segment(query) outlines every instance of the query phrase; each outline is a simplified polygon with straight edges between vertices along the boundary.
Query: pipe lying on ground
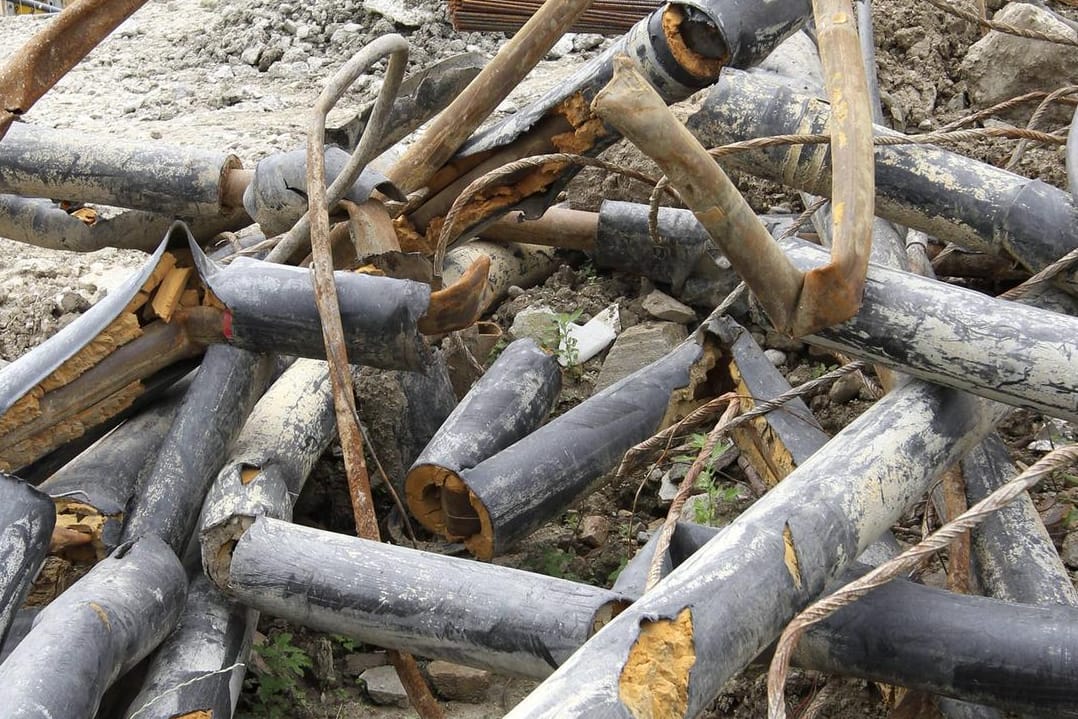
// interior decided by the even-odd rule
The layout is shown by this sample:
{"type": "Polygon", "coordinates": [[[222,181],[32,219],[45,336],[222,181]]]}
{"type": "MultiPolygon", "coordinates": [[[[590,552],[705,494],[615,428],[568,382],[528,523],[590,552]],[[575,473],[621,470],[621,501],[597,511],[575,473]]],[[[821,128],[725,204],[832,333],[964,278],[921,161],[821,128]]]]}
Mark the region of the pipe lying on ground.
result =
{"type": "MultiPolygon", "coordinates": [[[[975,596],[956,594],[901,579],[885,584],[807,631],[794,654],[794,663],[804,668],[907,687],[1034,716],[1078,717],[1078,686],[1071,679],[1078,670],[1078,611],[1072,607],[1038,607],[975,596]]],[[[664,560],[664,577],[724,530],[679,522],[664,560]]],[[[614,589],[639,598],[654,548],[650,541],[624,569],[614,589]]],[[[831,590],[862,575],[869,568],[856,563],[831,590]]]]}
{"type": "MultiPolygon", "coordinates": [[[[203,511],[200,530],[203,559],[214,577],[216,562],[230,551],[236,524],[246,526],[259,514],[290,518],[292,505],[315,462],[331,441],[336,429],[326,364],[322,361],[298,360],[281,375],[254,407],[208,495],[203,511]]],[[[192,579],[179,627],[163,643],[150,662],[140,693],[131,701],[126,716],[147,719],[166,719],[206,712],[211,716],[231,716],[245,670],[246,662],[259,612],[231,602],[200,572],[192,579]]]]}
{"type": "MultiPolygon", "coordinates": [[[[1062,190],[930,145],[901,145],[876,148],[876,212],[882,217],[972,250],[1013,256],[1030,272],[1038,271],[1078,246],[1075,199],[1062,190]]],[[[792,133],[816,133],[825,131],[830,109],[825,103],[758,76],[729,71],[722,75],[700,110],[689,119],[688,126],[706,145],[720,145],[762,136],[792,133]]],[[[827,145],[792,145],[725,155],[723,164],[820,195],[830,193],[830,163],[827,145]]],[[[1078,292],[1078,272],[1072,269],[1063,278],[1071,292],[1078,292]]],[[[877,126],[878,134],[895,134],[877,126]]]]}
{"type": "Polygon", "coordinates": [[[404,498],[411,514],[430,531],[442,534],[454,542],[482,531],[474,512],[468,505],[468,490],[461,478],[461,471],[472,468],[528,435],[541,425],[553,407],[561,390],[561,373],[556,358],[540,349],[532,339],[520,339],[510,344],[452,412],[409,470],[404,483],[404,498]]]}
{"type": "Polygon", "coordinates": [[[55,522],[55,512],[48,496],[13,476],[0,472],[0,644],[2,644],[12,623],[47,555],[55,522]]]}
{"type": "MultiPolygon", "coordinates": [[[[49,199],[32,199],[11,195],[0,195],[0,237],[50,249],[89,252],[108,247],[143,250],[148,253],[153,252],[174,221],[175,217],[136,210],[120,210],[104,207],[84,207],[79,209],[88,219],[72,214],[49,199]]],[[[239,211],[226,214],[189,219],[194,236],[202,243],[222,232],[239,230],[251,222],[244,212],[239,211]]]]}
{"type": "Polygon", "coordinates": [[[153,534],[161,538],[180,555],[197,524],[199,508],[208,489],[226,457],[227,449],[242,427],[251,409],[268,384],[274,361],[272,356],[260,356],[232,347],[214,346],[207,353],[161,448],[152,468],[142,480],[127,519],[123,535],[125,540],[153,534]]]}
{"type": "Polygon", "coordinates": [[[39,488],[53,498],[58,525],[67,533],[72,532],[81,536],[70,536],[69,543],[61,540],[61,547],[89,544],[98,560],[111,553],[119,544],[126,511],[145,466],[156,456],[182,401],[188,382],[169,392],[166,398],[116,428],[40,484],[39,488]]]}
{"type": "Polygon", "coordinates": [[[499,566],[413,550],[299,526],[261,516],[241,535],[232,553],[226,591],[242,603],[278,617],[323,631],[340,633],[366,643],[400,649],[422,656],[448,660],[512,675],[544,678],[625,604],[621,596],[607,590],[499,566]]]}
{"type": "MultiPolygon", "coordinates": [[[[701,398],[717,395],[714,384],[723,381],[712,372],[719,365],[718,350],[707,332],[702,330],[662,358],[614,384],[479,464],[458,473],[462,484],[443,483],[438,499],[442,508],[451,508],[455,515],[454,526],[447,527],[455,537],[460,535],[469,550],[483,560],[503,552],[544,522],[553,518],[615,465],[627,449],[651,436],[658,428],[696,408],[701,398]]],[[[423,504],[420,511],[429,513],[431,508],[423,504]]]]}
{"type": "MultiPolygon", "coordinates": [[[[1043,606],[1078,606],[1078,595],[1029,495],[1025,494],[1009,505],[993,513],[971,531],[972,549],[977,573],[990,596],[1007,601],[1043,606]]],[[[998,436],[987,439],[963,459],[962,467],[970,507],[1018,475],[1006,447],[998,436]]]]}
{"type": "Polygon", "coordinates": [[[144,658],[174,628],[183,606],[187,585],[186,575],[174,553],[158,537],[146,536],[122,546],[39,613],[33,628],[0,666],[0,702],[7,708],[4,714],[12,719],[50,717],[89,719],[94,716],[105,691],[113,681],[144,658]]]}
{"type": "Polygon", "coordinates": [[[226,213],[226,207],[236,208],[227,185],[229,174],[243,167],[238,158],[229,154],[177,146],[116,144],[100,138],[16,123],[9,129],[0,146],[0,193],[81,202],[87,202],[187,217],[214,216],[226,213]]]}
{"type": "Polygon", "coordinates": [[[159,646],[150,661],[142,687],[123,715],[125,719],[174,719],[178,717],[231,717],[237,704],[246,667],[233,665],[247,662],[259,612],[225,599],[204,575],[198,574],[189,583],[186,602],[176,628],[159,646]]]}
{"type": "Polygon", "coordinates": [[[843,569],[898,518],[907,506],[921,497],[940,470],[954,462],[982,438],[1009,409],[981,402],[953,391],[912,380],[883,398],[727,527],[723,533],[617,617],[507,716],[512,717],[630,717],[663,705],[666,715],[691,716],[702,710],[730,677],[758,655],[796,614],[823,590],[827,580],[843,569]]]}

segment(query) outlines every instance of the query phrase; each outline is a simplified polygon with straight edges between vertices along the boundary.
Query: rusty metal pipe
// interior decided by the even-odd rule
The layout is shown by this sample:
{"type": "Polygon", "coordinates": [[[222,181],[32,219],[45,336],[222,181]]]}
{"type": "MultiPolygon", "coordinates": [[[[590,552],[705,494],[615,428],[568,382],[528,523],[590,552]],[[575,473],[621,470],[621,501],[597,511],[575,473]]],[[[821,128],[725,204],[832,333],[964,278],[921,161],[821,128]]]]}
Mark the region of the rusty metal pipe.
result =
{"type": "Polygon", "coordinates": [[[0,70],[0,140],[2,140],[15,118],[23,114],[110,33],[144,4],[146,0],[76,0],[42,30],[31,38],[0,70]]]}

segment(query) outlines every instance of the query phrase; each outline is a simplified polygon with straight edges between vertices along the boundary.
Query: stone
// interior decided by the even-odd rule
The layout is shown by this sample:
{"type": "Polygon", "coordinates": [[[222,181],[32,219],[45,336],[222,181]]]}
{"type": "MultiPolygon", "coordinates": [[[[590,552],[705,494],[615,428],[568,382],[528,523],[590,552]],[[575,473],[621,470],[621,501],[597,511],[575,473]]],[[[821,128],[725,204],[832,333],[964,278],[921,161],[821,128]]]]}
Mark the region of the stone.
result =
{"type": "Polygon", "coordinates": [[[623,330],[609,351],[598,376],[595,387],[595,392],[600,391],[664,356],[686,338],[688,333],[684,325],[672,322],[645,322],[623,330]]]}
{"type": "Polygon", "coordinates": [[[544,305],[537,305],[526,308],[517,313],[510,328],[510,334],[516,339],[527,337],[532,338],[537,344],[548,346],[557,341],[557,334],[554,310],[544,305]]]}
{"type": "Polygon", "coordinates": [[[370,12],[381,15],[399,25],[415,28],[435,20],[434,14],[418,3],[408,2],[401,0],[364,0],[363,7],[370,12]]]}
{"type": "MultiPolygon", "coordinates": [[[[1050,91],[1064,85],[1078,83],[1078,48],[1014,36],[992,30],[971,46],[959,68],[960,75],[966,82],[970,99],[975,107],[987,107],[1009,98],[1037,90],[1050,91]]],[[[1078,34],[1052,12],[1028,3],[1007,3],[992,19],[997,22],[1022,28],[1075,38],[1078,34]]],[[[1045,117],[1041,129],[1069,121],[1073,107],[1056,104],[1045,117]]],[[[1004,118],[1025,124],[1031,106],[1023,105],[1010,112],[1000,113],[1004,118]]]]}
{"type": "Polygon", "coordinates": [[[767,349],[764,353],[765,356],[774,367],[779,367],[785,364],[787,357],[786,353],[780,350],[774,349],[767,349]]]}
{"type": "Polygon", "coordinates": [[[445,699],[477,704],[485,701],[492,679],[491,672],[440,660],[430,661],[427,667],[427,673],[436,692],[445,699]]]}
{"type": "Polygon", "coordinates": [[[387,665],[388,661],[386,655],[381,652],[356,652],[346,655],[343,659],[343,673],[353,678],[359,677],[367,670],[373,668],[387,665]]]}
{"type": "Polygon", "coordinates": [[[249,65],[257,67],[262,50],[261,46],[252,46],[244,49],[240,56],[242,62],[249,65]]]}
{"type": "Polygon", "coordinates": [[[657,319],[687,324],[696,320],[696,314],[691,308],[666,294],[658,290],[654,290],[643,299],[642,306],[644,310],[657,319]]]}
{"type": "Polygon", "coordinates": [[[57,311],[55,314],[59,315],[76,312],[83,312],[91,307],[89,301],[79,293],[69,291],[63,293],[57,302],[57,311]]]}
{"type": "Polygon", "coordinates": [[[574,46],[574,35],[570,32],[561,37],[547,53],[546,59],[553,60],[559,59],[573,52],[574,46]]]}
{"type": "Polygon", "coordinates": [[[582,520],[578,537],[582,543],[592,548],[598,548],[606,543],[611,528],[609,519],[600,515],[589,515],[582,520]]]}
{"type": "Polygon", "coordinates": [[[834,382],[829,389],[828,395],[833,403],[837,404],[844,404],[849,402],[858,396],[862,386],[862,382],[856,373],[851,373],[841,377],[834,382]]]}
{"type": "Polygon", "coordinates": [[[680,521],[709,524],[714,512],[714,507],[710,496],[704,492],[687,498],[681,510],[680,521]]]}
{"type": "Polygon", "coordinates": [[[321,688],[328,688],[337,686],[338,678],[334,663],[332,643],[327,636],[319,636],[314,642],[311,653],[312,663],[312,673],[321,688]]]}
{"type": "Polygon", "coordinates": [[[392,705],[406,708],[410,705],[407,695],[394,668],[390,666],[379,666],[367,670],[359,678],[365,685],[367,695],[373,703],[381,705],[392,705]]]}
{"type": "Polygon", "coordinates": [[[1065,538],[1062,545],[1061,556],[1062,561],[1068,568],[1078,570],[1078,531],[1071,531],[1065,538]]]}

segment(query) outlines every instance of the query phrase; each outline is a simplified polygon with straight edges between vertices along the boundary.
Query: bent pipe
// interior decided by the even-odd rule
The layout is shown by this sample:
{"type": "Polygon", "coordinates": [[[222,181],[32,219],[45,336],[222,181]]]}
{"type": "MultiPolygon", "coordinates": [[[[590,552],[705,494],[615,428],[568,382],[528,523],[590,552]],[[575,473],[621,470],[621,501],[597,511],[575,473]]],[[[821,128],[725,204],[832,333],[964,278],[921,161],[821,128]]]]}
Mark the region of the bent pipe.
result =
{"type": "Polygon", "coordinates": [[[404,495],[409,511],[426,529],[458,540],[480,531],[478,523],[464,519],[474,513],[468,508],[467,490],[462,484],[461,471],[472,468],[528,435],[540,426],[554,406],[561,389],[561,373],[556,359],[538,347],[533,340],[525,338],[511,342],[454,409],[408,471],[404,484],[404,495]],[[459,512],[453,501],[464,503],[459,512]]]}
{"type": "MultiPolygon", "coordinates": [[[[1025,407],[1073,421],[1078,420],[1078,318],[995,298],[927,278],[870,264],[860,312],[848,321],[803,338],[805,342],[875,362],[924,379],[1009,404],[1025,407]]],[[[648,235],[646,217],[641,210],[626,213],[618,203],[604,203],[600,211],[597,245],[602,245],[608,235],[632,237],[631,242],[641,244],[648,235]]],[[[820,247],[789,238],[779,243],[797,269],[804,270],[827,262],[828,253],[820,247]]],[[[686,210],[669,210],[667,215],[685,218],[679,225],[693,247],[700,233],[707,233],[686,210]]]]}
{"type": "Polygon", "coordinates": [[[234,547],[227,584],[221,588],[247,606],[322,631],[344,634],[362,642],[522,677],[541,678],[548,675],[626,603],[621,595],[604,589],[491,564],[434,554],[295,525],[264,516],[256,518],[234,547]]]}
{"type": "MultiPolygon", "coordinates": [[[[679,101],[714,82],[722,65],[748,67],[764,58],[784,39],[799,29],[811,15],[811,3],[806,0],[775,0],[765,3],[748,0],[690,0],[664,5],[637,23],[605,51],[527,107],[489,129],[475,134],[457,154],[456,159],[494,152],[524,138],[530,131],[542,129],[548,120],[562,114],[574,114],[562,107],[582,99],[581,107],[587,108],[597,92],[608,83],[612,75],[614,58],[620,55],[630,56],[638,68],[668,103],[679,101]]],[[[521,209],[530,219],[540,216],[576,172],[570,167],[545,189],[505,209],[521,209]]],[[[620,136],[610,128],[599,126],[596,136],[585,138],[587,154],[596,154],[616,141],[620,136]]],[[[577,130],[593,117],[586,111],[583,116],[570,121],[577,130]]],[[[580,147],[565,145],[565,151],[580,151],[580,147]]]]}
{"type": "Polygon", "coordinates": [[[240,160],[234,155],[187,147],[152,145],[121,145],[96,137],[16,123],[9,129],[0,146],[0,193],[94,203],[186,217],[214,216],[224,214],[225,178],[229,171],[242,168],[240,160]]]}
{"type": "MultiPolygon", "coordinates": [[[[1071,194],[1051,186],[930,145],[902,145],[876,147],[876,213],[882,217],[969,249],[1012,256],[1031,272],[1039,271],[1078,246],[1078,209],[1071,194]]],[[[830,111],[827,103],[760,76],[728,70],[722,74],[699,111],[690,117],[686,125],[705,145],[716,146],[768,135],[826,132],[830,111]]],[[[786,146],[737,153],[723,157],[722,164],[815,194],[829,196],[831,183],[830,149],[826,145],[786,146]]],[[[1060,280],[1071,293],[1078,293],[1078,270],[1070,270],[1060,280]]],[[[898,134],[879,126],[876,134],[898,134]]]]}
{"type": "MultiPolygon", "coordinates": [[[[978,596],[962,595],[897,578],[809,628],[797,647],[793,661],[803,668],[901,686],[1035,716],[1078,717],[1078,685],[1072,680],[1078,671],[1078,609],[1069,606],[1039,607],[978,596]]],[[[662,564],[664,577],[724,530],[679,521],[662,564]]],[[[655,547],[654,539],[629,561],[614,589],[639,599],[655,547]]],[[[866,573],[870,567],[856,563],[828,590],[835,590],[866,573]]]]}
{"type": "Polygon", "coordinates": [[[34,719],[45,717],[91,718],[95,715],[104,693],[110,684],[150,653],[175,626],[186,598],[187,578],[179,561],[167,545],[155,537],[143,537],[116,550],[39,613],[33,627],[0,666],[0,702],[6,707],[4,716],[14,719],[34,719]]]}
{"type": "MultiPolygon", "coordinates": [[[[325,348],[310,270],[240,257],[223,266],[207,258],[188,232],[189,244],[201,278],[227,309],[221,330],[226,341],[232,346],[257,352],[271,352],[324,359],[325,348]]],[[[347,351],[351,362],[386,369],[423,371],[429,362],[429,351],[419,332],[419,322],[430,306],[431,290],[429,285],[412,281],[337,271],[335,277],[347,351]]]]}
{"type": "MultiPolygon", "coordinates": [[[[142,250],[148,253],[153,252],[174,221],[175,217],[138,210],[117,210],[113,208],[96,208],[97,216],[90,224],[64,210],[51,200],[0,194],[0,237],[44,248],[82,252],[91,252],[107,247],[142,250]]],[[[238,230],[250,224],[250,220],[242,210],[227,214],[189,218],[192,233],[200,243],[207,242],[219,233],[238,230]]]]}
{"type": "Polygon", "coordinates": [[[48,496],[14,476],[0,472],[0,645],[4,639],[47,555],[55,522],[55,512],[48,496]]]}

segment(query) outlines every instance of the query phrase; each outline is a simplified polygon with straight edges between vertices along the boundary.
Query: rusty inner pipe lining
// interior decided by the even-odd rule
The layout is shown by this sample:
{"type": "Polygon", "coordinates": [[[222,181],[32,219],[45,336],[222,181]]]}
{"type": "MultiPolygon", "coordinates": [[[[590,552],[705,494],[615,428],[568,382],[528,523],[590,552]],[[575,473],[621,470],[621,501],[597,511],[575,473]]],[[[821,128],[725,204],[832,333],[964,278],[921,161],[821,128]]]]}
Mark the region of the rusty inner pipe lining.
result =
{"type": "Polygon", "coordinates": [[[662,32],[670,52],[679,66],[698,81],[709,81],[717,76],[728,59],[728,52],[713,24],[695,8],[672,4],[666,7],[661,16],[662,32]]]}

